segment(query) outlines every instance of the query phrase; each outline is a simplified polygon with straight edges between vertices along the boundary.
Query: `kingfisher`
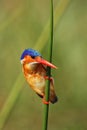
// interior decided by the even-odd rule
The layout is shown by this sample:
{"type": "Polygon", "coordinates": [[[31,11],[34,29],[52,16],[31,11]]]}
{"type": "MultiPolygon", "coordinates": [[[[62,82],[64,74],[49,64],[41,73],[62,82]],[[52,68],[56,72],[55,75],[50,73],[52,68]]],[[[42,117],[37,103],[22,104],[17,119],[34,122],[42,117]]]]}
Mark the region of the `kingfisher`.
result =
{"type": "Polygon", "coordinates": [[[20,58],[21,64],[22,64],[22,68],[24,75],[24,76],[27,81],[29,85],[36,93],[38,95],[42,98],[44,103],[47,104],[49,103],[45,100],[45,94],[46,80],[50,80],[50,87],[49,98],[49,102],[53,103],[53,104],[57,102],[58,99],[55,92],[54,87],[54,81],[53,77],[51,77],[47,76],[47,67],[50,67],[56,69],[57,67],[51,63],[44,59],[43,58],[41,54],[37,51],[33,49],[29,48],[30,49],[25,49],[22,54],[20,58]]]}

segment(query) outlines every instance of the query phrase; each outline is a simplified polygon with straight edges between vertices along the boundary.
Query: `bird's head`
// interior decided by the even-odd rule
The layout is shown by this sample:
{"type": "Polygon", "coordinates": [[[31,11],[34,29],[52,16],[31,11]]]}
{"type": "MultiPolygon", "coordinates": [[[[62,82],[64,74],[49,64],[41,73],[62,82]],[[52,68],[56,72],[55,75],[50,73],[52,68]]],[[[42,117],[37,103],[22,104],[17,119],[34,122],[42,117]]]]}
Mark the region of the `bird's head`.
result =
{"type": "Polygon", "coordinates": [[[58,68],[56,66],[47,61],[43,59],[41,55],[38,51],[31,49],[25,49],[22,54],[20,60],[21,60],[21,64],[26,64],[33,63],[31,64],[38,63],[54,68],[58,68]]]}

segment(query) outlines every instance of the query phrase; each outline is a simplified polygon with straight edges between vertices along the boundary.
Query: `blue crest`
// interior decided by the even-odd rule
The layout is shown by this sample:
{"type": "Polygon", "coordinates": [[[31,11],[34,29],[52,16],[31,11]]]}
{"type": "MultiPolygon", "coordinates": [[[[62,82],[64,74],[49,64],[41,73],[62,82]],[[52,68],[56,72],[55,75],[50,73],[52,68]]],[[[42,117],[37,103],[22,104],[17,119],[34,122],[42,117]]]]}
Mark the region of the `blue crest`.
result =
{"type": "Polygon", "coordinates": [[[25,49],[21,56],[20,60],[21,60],[27,55],[31,56],[32,57],[41,56],[41,55],[38,51],[28,48],[30,49],[25,49]]]}

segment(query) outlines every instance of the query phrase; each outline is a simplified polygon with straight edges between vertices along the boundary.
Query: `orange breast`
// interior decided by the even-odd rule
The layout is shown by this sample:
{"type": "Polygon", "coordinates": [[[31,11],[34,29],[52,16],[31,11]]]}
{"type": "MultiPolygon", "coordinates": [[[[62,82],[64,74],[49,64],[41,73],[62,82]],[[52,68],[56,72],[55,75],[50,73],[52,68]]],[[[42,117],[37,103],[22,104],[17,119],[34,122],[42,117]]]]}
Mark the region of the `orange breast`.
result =
{"type": "Polygon", "coordinates": [[[43,96],[44,90],[45,90],[45,86],[46,82],[44,76],[46,75],[46,71],[45,70],[41,64],[37,64],[34,66],[33,67],[28,64],[24,64],[26,65],[23,65],[23,69],[24,75],[28,83],[33,90],[40,95],[43,96]]]}

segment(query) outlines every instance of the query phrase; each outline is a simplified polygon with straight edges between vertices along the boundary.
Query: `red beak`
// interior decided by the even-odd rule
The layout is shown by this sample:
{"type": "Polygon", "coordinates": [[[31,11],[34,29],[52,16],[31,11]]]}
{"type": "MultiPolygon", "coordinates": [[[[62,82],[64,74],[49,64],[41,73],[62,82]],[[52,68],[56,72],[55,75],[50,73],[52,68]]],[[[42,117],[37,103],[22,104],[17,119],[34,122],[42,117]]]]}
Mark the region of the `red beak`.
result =
{"type": "Polygon", "coordinates": [[[42,64],[50,67],[53,68],[57,69],[57,67],[51,63],[41,58],[38,58],[37,61],[38,62],[42,64]]]}

